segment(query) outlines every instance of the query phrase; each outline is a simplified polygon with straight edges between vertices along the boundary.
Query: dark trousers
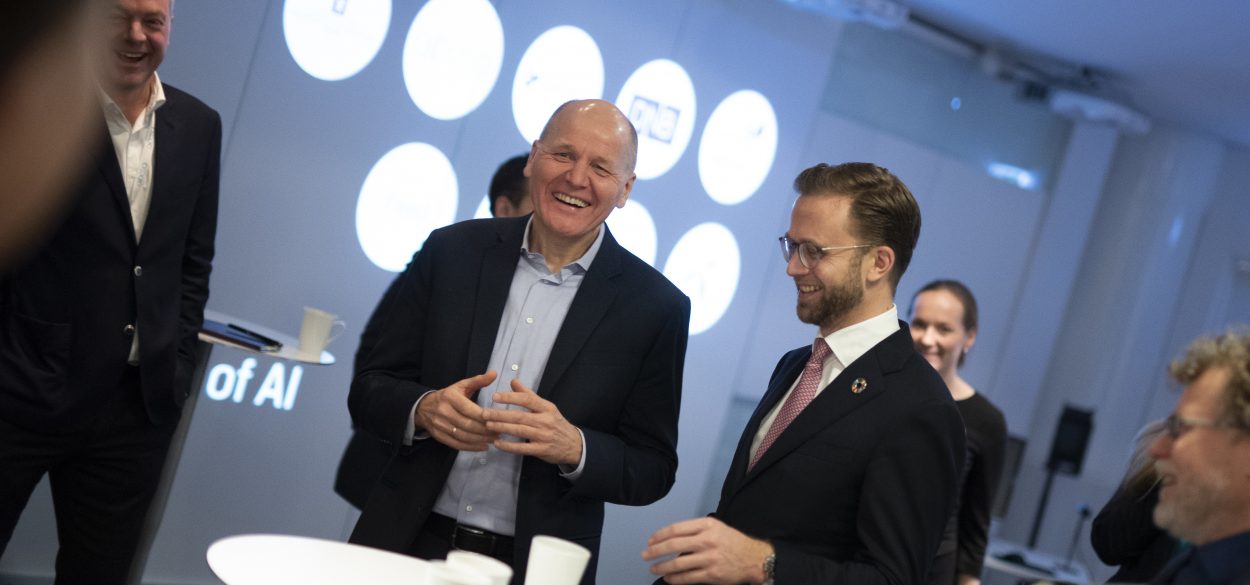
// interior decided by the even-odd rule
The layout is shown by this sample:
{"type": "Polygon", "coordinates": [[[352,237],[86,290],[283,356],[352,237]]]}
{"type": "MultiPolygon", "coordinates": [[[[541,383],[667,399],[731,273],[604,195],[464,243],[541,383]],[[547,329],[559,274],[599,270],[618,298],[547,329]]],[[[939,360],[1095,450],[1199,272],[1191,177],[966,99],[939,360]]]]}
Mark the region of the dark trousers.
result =
{"type": "Polygon", "coordinates": [[[45,473],[49,477],[60,547],[56,558],[56,585],[124,583],[137,547],[145,517],[157,486],[176,421],[156,427],[149,420],[143,404],[137,367],[128,367],[113,398],[86,430],[68,434],[51,434],[18,426],[0,418],[0,556],[4,551],[32,491],[45,473]]]}

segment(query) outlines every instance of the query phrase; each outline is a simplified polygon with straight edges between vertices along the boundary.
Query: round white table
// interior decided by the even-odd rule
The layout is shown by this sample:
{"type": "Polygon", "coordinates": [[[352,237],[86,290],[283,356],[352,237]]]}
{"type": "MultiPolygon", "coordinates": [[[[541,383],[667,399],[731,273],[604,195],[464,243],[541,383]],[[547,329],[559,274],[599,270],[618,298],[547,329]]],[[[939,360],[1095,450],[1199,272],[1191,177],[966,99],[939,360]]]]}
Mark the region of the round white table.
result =
{"type": "Polygon", "coordinates": [[[309,537],[269,534],[253,534],[227,537],[214,542],[207,551],[207,561],[214,574],[228,585],[341,585],[351,583],[366,583],[372,585],[421,585],[426,583],[430,563],[420,559],[362,546],[309,537]]]}

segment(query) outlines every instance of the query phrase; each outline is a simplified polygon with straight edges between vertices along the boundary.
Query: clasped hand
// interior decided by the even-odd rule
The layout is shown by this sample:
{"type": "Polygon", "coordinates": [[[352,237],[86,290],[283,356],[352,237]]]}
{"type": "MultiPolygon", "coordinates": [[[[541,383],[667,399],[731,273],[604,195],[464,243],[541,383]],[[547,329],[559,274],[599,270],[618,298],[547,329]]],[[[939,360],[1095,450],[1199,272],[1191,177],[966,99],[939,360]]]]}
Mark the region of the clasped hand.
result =
{"type": "Polygon", "coordinates": [[[483,408],[471,399],[472,394],[494,382],[497,372],[489,371],[483,374],[464,379],[447,387],[431,393],[421,400],[415,416],[415,424],[430,433],[431,437],[452,448],[467,451],[484,451],[492,444],[501,451],[522,455],[533,456],[553,464],[577,465],[581,458],[582,438],[577,428],[567,421],[553,403],[544,399],[515,379],[510,382],[511,391],[495,392],[493,399],[496,404],[520,406],[523,410],[511,410],[504,408],[483,408]],[[508,440],[500,435],[509,435],[522,441],[508,440]]]}

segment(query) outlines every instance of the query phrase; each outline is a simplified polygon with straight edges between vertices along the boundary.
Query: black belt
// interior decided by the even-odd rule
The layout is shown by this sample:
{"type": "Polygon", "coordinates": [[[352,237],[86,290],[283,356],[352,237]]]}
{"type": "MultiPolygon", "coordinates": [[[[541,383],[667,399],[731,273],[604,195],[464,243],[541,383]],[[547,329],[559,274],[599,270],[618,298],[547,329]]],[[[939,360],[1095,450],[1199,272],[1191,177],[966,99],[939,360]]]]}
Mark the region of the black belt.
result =
{"type": "Polygon", "coordinates": [[[475,552],[510,561],[514,552],[514,541],[513,537],[498,534],[478,528],[459,524],[451,518],[431,512],[423,529],[448,540],[453,549],[475,552]]]}

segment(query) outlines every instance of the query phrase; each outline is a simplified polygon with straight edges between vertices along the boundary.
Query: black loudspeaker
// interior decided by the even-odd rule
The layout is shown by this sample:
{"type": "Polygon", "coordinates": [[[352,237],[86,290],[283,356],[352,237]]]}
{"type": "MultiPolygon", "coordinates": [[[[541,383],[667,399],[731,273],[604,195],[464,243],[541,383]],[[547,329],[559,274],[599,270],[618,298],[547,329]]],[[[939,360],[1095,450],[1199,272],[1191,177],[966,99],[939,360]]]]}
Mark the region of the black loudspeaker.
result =
{"type": "Polygon", "coordinates": [[[1047,463],[1047,470],[1074,475],[1080,474],[1092,429],[1092,412],[1066,405],[1059,419],[1047,463]]]}

